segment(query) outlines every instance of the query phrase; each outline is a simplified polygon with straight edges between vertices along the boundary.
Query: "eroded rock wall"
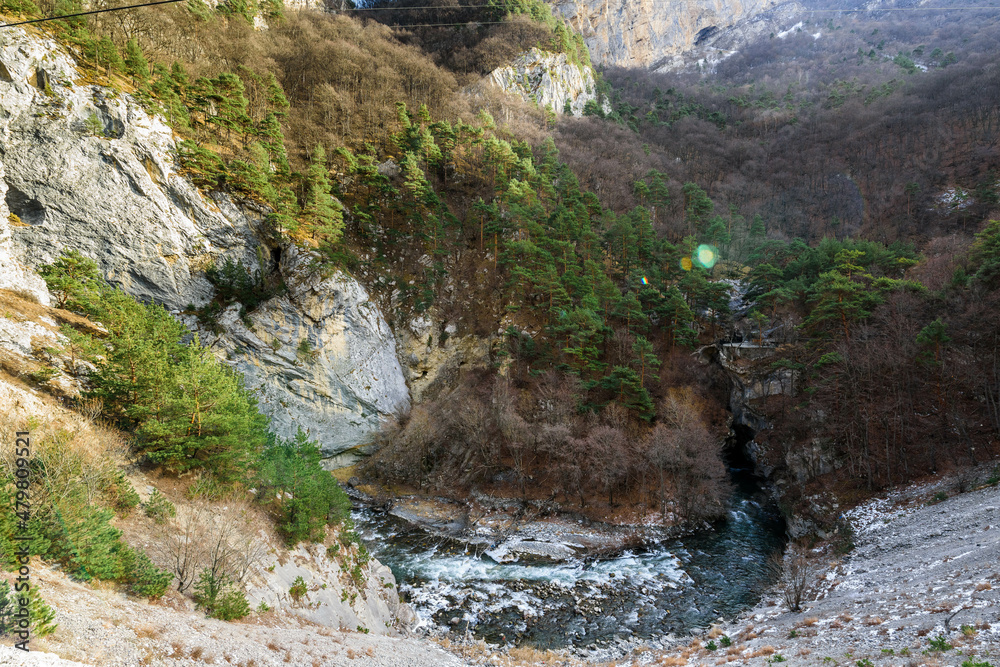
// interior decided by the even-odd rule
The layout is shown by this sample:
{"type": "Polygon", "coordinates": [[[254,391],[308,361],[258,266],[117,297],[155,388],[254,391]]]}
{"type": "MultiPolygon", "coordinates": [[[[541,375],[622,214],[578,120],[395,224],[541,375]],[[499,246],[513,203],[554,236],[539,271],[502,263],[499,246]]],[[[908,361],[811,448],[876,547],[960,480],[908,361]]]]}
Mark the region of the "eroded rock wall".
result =
{"type": "Polygon", "coordinates": [[[657,0],[557,0],[553,5],[554,10],[562,14],[585,39],[593,61],[604,66],[651,67],[691,49],[717,32],[733,25],[742,19],[753,16],[781,4],[780,0],[678,0],[668,3],[657,0]]]}
{"type": "MultiPolygon", "coordinates": [[[[409,393],[397,355],[395,339],[377,306],[357,280],[341,272],[332,272],[327,276],[311,267],[312,256],[291,246],[283,251],[279,269],[288,291],[267,301],[241,320],[237,304],[230,307],[220,316],[221,334],[201,330],[202,341],[211,346],[218,356],[242,374],[248,387],[258,396],[262,410],[272,418],[272,430],[282,437],[293,438],[299,428],[318,441],[327,458],[359,444],[388,417],[409,407],[409,393]]],[[[184,319],[194,329],[198,325],[192,316],[184,319]]]]}
{"type": "Polygon", "coordinates": [[[65,249],[77,249],[97,262],[105,276],[142,300],[159,302],[172,309],[204,304],[212,296],[212,287],[202,274],[206,264],[224,255],[256,264],[258,249],[267,252],[256,236],[257,219],[238,209],[224,195],[209,200],[177,172],[172,155],[175,145],[172,130],[158,117],[150,115],[129,96],[105,87],[76,84],[79,74],[72,59],[52,40],[28,35],[19,29],[8,29],[0,39],[0,113],[0,160],[5,168],[6,204],[17,219],[11,233],[24,261],[34,266],[54,260],[65,249]]]}
{"type": "Polygon", "coordinates": [[[549,106],[557,113],[563,113],[568,102],[573,116],[581,116],[586,103],[597,98],[593,73],[590,67],[570,62],[565,53],[553,53],[534,48],[517,57],[510,65],[495,69],[487,79],[490,84],[508,92],[520,95],[526,101],[535,103],[543,109],[549,106]]]}

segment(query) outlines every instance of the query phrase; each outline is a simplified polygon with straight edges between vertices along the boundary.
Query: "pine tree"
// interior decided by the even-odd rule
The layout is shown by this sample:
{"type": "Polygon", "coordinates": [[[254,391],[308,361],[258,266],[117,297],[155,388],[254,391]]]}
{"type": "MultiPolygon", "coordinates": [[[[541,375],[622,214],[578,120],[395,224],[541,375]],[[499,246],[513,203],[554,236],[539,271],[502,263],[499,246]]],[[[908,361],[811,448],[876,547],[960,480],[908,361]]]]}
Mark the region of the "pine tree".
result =
{"type": "Polygon", "coordinates": [[[658,368],[661,364],[659,358],[655,355],[652,343],[642,336],[637,336],[634,344],[632,350],[634,357],[633,364],[638,366],[640,370],[640,385],[645,386],[644,381],[647,368],[653,369],[658,368]]]}
{"type": "Polygon", "coordinates": [[[601,380],[601,387],[616,393],[617,399],[623,406],[637,411],[640,417],[648,421],[652,420],[655,415],[655,410],[649,392],[643,387],[639,374],[631,368],[624,366],[615,366],[611,374],[601,380]]]}
{"type": "Polygon", "coordinates": [[[186,348],[161,400],[137,431],[139,449],[153,461],[179,472],[202,467],[210,471],[222,484],[242,480],[264,444],[268,420],[257,412],[256,402],[244,386],[240,377],[217,361],[208,349],[200,346],[196,340],[186,348]]]}
{"type": "Polygon", "coordinates": [[[107,285],[101,276],[96,263],[76,250],[68,250],[50,265],[44,265],[39,268],[39,273],[45,281],[48,288],[57,298],[56,307],[86,312],[107,285]]]}
{"type": "Polygon", "coordinates": [[[694,183],[688,181],[683,187],[685,218],[689,228],[689,234],[693,234],[701,228],[714,208],[714,205],[704,190],[694,183]]]}
{"type": "Polygon", "coordinates": [[[667,320],[668,339],[672,346],[684,346],[693,347],[697,337],[695,332],[692,328],[695,318],[683,295],[678,288],[671,286],[667,293],[663,313],[667,320]]]}
{"type": "Polygon", "coordinates": [[[833,270],[822,273],[812,288],[811,302],[815,303],[809,316],[803,324],[816,332],[838,326],[845,340],[850,340],[850,328],[852,323],[868,316],[872,307],[880,301],[878,295],[870,294],[864,285],[850,279],[839,271],[833,270]]]}
{"type": "Polygon", "coordinates": [[[150,74],[148,62],[134,38],[127,41],[124,61],[125,71],[132,77],[133,85],[139,87],[146,85],[149,80],[150,74]]]}
{"type": "Polygon", "coordinates": [[[341,207],[332,197],[326,162],[326,154],[322,144],[318,144],[313,153],[305,184],[306,188],[305,200],[302,207],[301,216],[314,236],[320,235],[323,240],[330,245],[336,244],[342,236],[344,223],[341,207]]]}

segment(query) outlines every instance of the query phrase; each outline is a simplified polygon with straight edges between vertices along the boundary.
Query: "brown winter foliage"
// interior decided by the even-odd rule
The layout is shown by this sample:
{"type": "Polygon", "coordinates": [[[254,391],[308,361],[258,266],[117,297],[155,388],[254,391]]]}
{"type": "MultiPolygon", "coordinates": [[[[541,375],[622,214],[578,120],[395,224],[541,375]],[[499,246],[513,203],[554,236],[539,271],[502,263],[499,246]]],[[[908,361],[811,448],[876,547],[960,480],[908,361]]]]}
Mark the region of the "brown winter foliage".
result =
{"type": "Polygon", "coordinates": [[[763,39],[719,64],[716,73],[655,74],[631,68],[605,71],[615,109],[634,129],[589,118],[559,124],[556,143],[583,183],[620,211],[636,204],[631,185],[652,168],[671,175],[674,198],[664,229],[679,225],[684,215],[680,184],[691,181],[706,189],[720,214],[731,208],[748,218],[760,213],[772,235],[816,241],[825,236],[864,237],[888,243],[901,239],[924,241],[942,233],[969,232],[996,206],[996,196],[983,196],[1000,174],[1000,74],[995,57],[999,45],[996,13],[959,11],[913,16],[839,16],[833,25],[825,14],[784,39],[763,39]],[[941,203],[939,196],[953,186],[966,191],[973,201],[941,203]]]}
{"type": "Polygon", "coordinates": [[[551,370],[528,384],[488,371],[468,372],[456,390],[414,407],[410,413],[384,428],[376,440],[379,450],[365,465],[365,472],[385,483],[407,486],[424,492],[462,494],[471,489],[526,499],[548,499],[570,508],[598,508],[609,514],[616,507],[626,507],[659,516],[665,523],[713,518],[722,512],[729,488],[721,455],[724,432],[706,422],[703,415],[712,413],[703,395],[691,387],[670,388],[659,409],[659,420],[655,427],[642,426],[622,408],[613,404],[598,413],[580,413],[580,382],[576,377],[551,370]]]}

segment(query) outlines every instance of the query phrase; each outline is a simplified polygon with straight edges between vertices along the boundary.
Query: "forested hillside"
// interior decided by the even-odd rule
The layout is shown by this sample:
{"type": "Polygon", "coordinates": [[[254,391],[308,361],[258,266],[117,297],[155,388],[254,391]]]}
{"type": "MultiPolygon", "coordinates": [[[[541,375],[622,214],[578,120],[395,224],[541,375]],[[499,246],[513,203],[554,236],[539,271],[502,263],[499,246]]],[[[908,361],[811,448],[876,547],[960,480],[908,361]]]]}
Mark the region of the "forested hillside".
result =
{"type": "MultiPolygon", "coordinates": [[[[613,111],[590,105],[587,118],[562,118],[494,91],[463,88],[525,48],[537,46],[589,63],[583,43],[540,2],[452,8],[448,22],[478,21],[474,26],[437,25],[424,8],[407,24],[394,4],[336,15],[227,2],[214,11],[197,1],[137,12],[129,22],[106,15],[57,23],[50,29],[84,58],[92,79],[133,93],[184,137],[176,160],[202,189],[227,191],[265,213],[275,248],[293,242],[319,251],[319,270],[343,267],[363,280],[398,329],[425,315],[441,325],[427,340],[427,348],[470,334],[493,340],[490,360],[458,377],[448,391],[387,426],[366,471],[383,482],[460,495],[474,489],[561,501],[607,514],[623,504],[680,520],[720,515],[727,495],[721,449],[728,430],[729,380],[719,368],[698,362],[691,352],[721,339],[779,346],[761,369],[785,371],[795,385],[755,406],[772,428],[758,435],[767,462],[781,470],[800,447],[820,445],[822,463],[798,481],[793,498],[819,473],[836,475],[844,491],[871,490],[953,465],[980,464],[998,456],[1000,368],[996,342],[997,225],[987,222],[998,202],[996,18],[988,12],[941,12],[918,22],[897,14],[805,16],[801,28],[748,47],[710,72],[607,71],[597,86],[613,111]],[[750,311],[729,313],[735,281],[749,284],[750,311]]],[[[282,287],[265,269],[232,265],[215,275],[217,298],[196,313],[209,330],[222,308],[238,301],[244,314],[282,287]]],[[[9,12],[52,9],[7,4],[9,12]]]]}

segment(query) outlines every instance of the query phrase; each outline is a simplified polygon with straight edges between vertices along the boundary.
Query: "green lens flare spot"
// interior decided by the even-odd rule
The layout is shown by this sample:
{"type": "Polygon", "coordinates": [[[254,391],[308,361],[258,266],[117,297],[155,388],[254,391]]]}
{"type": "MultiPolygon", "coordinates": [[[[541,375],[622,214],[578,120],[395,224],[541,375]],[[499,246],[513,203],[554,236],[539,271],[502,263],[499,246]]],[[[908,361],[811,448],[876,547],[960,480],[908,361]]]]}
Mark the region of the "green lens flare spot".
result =
{"type": "Polygon", "coordinates": [[[710,269],[719,261],[719,256],[718,249],[711,245],[703,244],[698,246],[695,255],[696,263],[703,268],[710,269]]]}

